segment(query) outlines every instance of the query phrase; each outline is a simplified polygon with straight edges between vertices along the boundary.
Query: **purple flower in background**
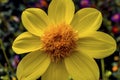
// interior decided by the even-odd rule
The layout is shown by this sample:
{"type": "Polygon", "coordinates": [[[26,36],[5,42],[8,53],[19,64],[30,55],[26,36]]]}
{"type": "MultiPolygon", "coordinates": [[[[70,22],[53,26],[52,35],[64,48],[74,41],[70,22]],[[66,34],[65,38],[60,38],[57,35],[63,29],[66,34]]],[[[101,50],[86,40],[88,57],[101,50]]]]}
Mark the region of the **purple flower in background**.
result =
{"type": "Polygon", "coordinates": [[[84,8],[85,7],[89,7],[90,5],[90,0],[81,0],[80,3],[80,7],[84,8]]]}
{"type": "Polygon", "coordinates": [[[115,22],[120,22],[120,13],[115,13],[117,14],[114,14],[111,18],[112,21],[115,22]]]}
{"type": "Polygon", "coordinates": [[[35,4],[35,7],[42,8],[47,8],[48,6],[48,4],[46,0],[38,0],[38,3],[35,4]]]}
{"type": "Polygon", "coordinates": [[[20,60],[20,57],[17,55],[15,55],[12,62],[12,66],[15,68],[16,68],[20,60]]]}

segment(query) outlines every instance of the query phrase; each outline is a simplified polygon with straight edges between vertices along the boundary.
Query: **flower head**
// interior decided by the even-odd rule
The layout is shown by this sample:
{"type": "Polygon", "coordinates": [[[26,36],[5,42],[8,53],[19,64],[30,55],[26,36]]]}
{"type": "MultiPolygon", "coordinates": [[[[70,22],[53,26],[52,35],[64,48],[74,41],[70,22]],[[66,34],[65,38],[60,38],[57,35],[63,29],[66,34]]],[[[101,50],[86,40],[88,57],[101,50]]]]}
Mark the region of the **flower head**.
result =
{"type": "Polygon", "coordinates": [[[34,80],[42,76],[42,80],[67,80],[70,76],[75,80],[98,80],[99,78],[99,70],[97,65],[93,58],[102,58],[106,57],[110,55],[114,52],[116,48],[116,44],[114,39],[107,34],[99,31],[96,30],[98,30],[100,26],[102,21],[102,17],[101,13],[97,10],[93,8],[85,8],[80,10],[76,13],[74,15],[75,9],[72,0],[52,0],[48,8],[48,16],[43,10],[36,8],[29,8],[22,12],[22,21],[24,26],[27,30],[27,32],[25,32],[18,36],[13,43],[12,47],[15,52],[19,54],[26,53],[30,52],[22,59],[17,68],[17,76],[19,80],[34,80]]]}
{"type": "Polygon", "coordinates": [[[62,24],[59,25],[50,27],[50,29],[47,29],[44,34],[41,38],[41,40],[43,44],[43,51],[44,51],[50,55],[51,59],[51,61],[53,61],[57,62],[68,56],[73,52],[76,47],[77,45],[76,46],[77,37],[76,33],[73,31],[70,25],[62,24]]]}

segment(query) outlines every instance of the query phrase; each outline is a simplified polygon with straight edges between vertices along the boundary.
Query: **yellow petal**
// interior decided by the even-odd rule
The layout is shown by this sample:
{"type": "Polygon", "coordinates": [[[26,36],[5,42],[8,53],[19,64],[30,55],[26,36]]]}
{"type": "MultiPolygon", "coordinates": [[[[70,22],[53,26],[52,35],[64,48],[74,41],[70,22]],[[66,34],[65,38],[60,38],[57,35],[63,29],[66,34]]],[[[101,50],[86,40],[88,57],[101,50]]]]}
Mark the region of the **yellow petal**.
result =
{"type": "Polygon", "coordinates": [[[52,0],[49,6],[48,11],[48,15],[50,18],[51,19],[57,24],[65,23],[69,24],[71,21],[73,17],[74,13],[75,10],[74,5],[72,1],[73,0],[52,0]]]}
{"type": "Polygon", "coordinates": [[[71,23],[72,27],[76,30],[78,31],[80,37],[81,36],[84,34],[88,34],[89,32],[97,30],[100,26],[102,21],[102,17],[101,13],[97,10],[93,8],[84,8],[80,10],[75,14],[75,15],[71,23]]]}
{"type": "Polygon", "coordinates": [[[40,51],[34,51],[36,52],[32,52],[26,55],[21,61],[18,65],[17,70],[17,76],[18,80],[26,80],[24,79],[29,80],[35,80],[41,76],[46,70],[48,67],[50,63],[50,59],[48,55],[47,54],[40,51]]]}
{"type": "Polygon", "coordinates": [[[97,58],[103,58],[108,56],[112,54],[116,49],[116,43],[114,39],[112,37],[105,33],[101,32],[94,32],[86,36],[79,39],[78,43],[78,47],[80,51],[92,57],[97,58]]]}
{"type": "Polygon", "coordinates": [[[25,33],[20,34],[15,40],[13,43],[12,47],[15,52],[19,54],[22,53],[27,53],[28,52],[37,50],[41,48],[41,42],[40,37],[35,36],[28,32],[23,32],[25,33]]]}
{"type": "Polygon", "coordinates": [[[64,62],[60,62],[58,63],[51,63],[46,72],[43,74],[42,79],[43,80],[68,80],[69,76],[67,71],[66,70],[64,62]]]}
{"type": "Polygon", "coordinates": [[[25,28],[31,33],[38,36],[41,36],[43,33],[44,28],[48,26],[48,24],[49,26],[51,22],[50,21],[46,13],[42,10],[38,8],[29,8],[25,10],[22,14],[22,22],[25,28]]]}
{"type": "Polygon", "coordinates": [[[95,61],[91,58],[87,56],[82,54],[83,53],[76,52],[75,51],[72,55],[66,58],[65,59],[65,63],[67,70],[73,79],[74,80],[99,80],[99,70],[97,65],[95,61]]]}

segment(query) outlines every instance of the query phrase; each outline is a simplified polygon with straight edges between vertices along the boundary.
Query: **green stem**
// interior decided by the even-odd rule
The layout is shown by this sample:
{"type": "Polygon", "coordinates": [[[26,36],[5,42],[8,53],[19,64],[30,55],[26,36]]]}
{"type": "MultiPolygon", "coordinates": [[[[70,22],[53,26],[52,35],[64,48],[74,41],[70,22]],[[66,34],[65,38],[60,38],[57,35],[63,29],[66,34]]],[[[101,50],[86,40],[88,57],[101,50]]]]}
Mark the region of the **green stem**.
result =
{"type": "Polygon", "coordinates": [[[6,54],[4,46],[2,40],[0,39],[1,48],[3,52],[4,56],[9,68],[14,75],[14,70],[13,70],[8,58],[6,54]]]}
{"type": "Polygon", "coordinates": [[[3,68],[3,66],[0,62],[0,67],[3,68]]]}
{"type": "Polygon", "coordinates": [[[104,59],[101,59],[101,68],[102,76],[102,80],[105,80],[105,68],[104,63],[104,59]]]}

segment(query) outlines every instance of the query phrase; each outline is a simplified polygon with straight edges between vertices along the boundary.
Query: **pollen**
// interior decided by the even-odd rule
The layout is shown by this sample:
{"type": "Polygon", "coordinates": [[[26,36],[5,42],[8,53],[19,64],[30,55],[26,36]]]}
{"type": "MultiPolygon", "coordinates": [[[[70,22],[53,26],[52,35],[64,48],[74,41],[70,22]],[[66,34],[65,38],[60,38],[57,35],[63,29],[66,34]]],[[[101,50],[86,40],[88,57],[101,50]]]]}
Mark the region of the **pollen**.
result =
{"type": "Polygon", "coordinates": [[[70,25],[60,24],[62,25],[53,26],[49,28],[48,27],[44,33],[44,37],[43,35],[41,39],[43,44],[43,49],[45,52],[46,53],[49,55],[50,55],[51,61],[56,62],[57,62],[65,58],[66,57],[70,56],[75,49],[76,48],[77,34],[72,28],[70,25]]]}

